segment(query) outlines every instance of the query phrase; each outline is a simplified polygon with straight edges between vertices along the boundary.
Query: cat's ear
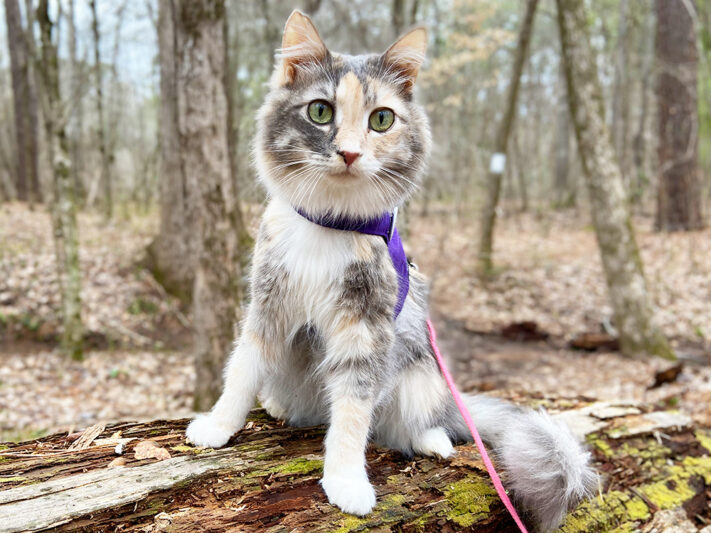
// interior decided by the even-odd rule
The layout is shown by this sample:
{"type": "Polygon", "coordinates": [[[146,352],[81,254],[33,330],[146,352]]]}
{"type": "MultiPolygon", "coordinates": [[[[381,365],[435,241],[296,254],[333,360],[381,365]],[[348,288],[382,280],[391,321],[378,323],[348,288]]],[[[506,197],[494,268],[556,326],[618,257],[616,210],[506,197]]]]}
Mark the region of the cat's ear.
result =
{"type": "Polygon", "coordinates": [[[424,61],[427,47],[427,30],[423,27],[416,27],[401,37],[393,44],[388,49],[382,56],[382,61],[387,70],[395,74],[401,79],[404,86],[407,91],[411,91],[419,71],[424,61]]]}
{"type": "Polygon", "coordinates": [[[291,83],[295,80],[299,66],[323,61],[328,56],[328,50],[320,37],[316,28],[309,17],[298,10],[293,10],[286,23],[282,40],[282,45],[279,55],[282,63],[278,66],[280,85],[286,85],[291,83]]]}

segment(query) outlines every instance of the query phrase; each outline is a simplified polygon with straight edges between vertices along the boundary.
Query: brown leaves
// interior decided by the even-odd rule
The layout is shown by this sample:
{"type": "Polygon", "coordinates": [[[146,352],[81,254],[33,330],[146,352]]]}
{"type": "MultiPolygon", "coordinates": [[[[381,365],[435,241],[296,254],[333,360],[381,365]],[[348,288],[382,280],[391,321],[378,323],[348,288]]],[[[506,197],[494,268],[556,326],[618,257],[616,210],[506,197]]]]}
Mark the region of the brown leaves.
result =
{"type": "Polygon", "coordinates": [[[135,457],[137,460],[150,459],[156,459],[160,461],[170,459],[171,456],[168,450],[160,446],[155,442],[151,440],[144,440],[135,445],[134,452],[135,457]]]}

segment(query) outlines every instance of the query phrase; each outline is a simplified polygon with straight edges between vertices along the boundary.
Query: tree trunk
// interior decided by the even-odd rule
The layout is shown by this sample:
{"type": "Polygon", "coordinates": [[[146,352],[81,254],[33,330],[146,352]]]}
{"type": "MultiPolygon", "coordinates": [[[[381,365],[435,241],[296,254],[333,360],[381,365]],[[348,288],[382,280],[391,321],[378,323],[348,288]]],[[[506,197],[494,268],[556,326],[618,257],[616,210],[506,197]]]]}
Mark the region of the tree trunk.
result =
{"type": "Polygon", "coordinates": [[[195,235],[196,252],[195,279],[193,293],[193,321],[195,328],[195,356],[197,380],[194,403],[196,411],[208,410],[218,397],[222,387],[222,374],[225,358],[231,351],[242,292],[240,255],[244,244],[239,238],[247,233],[240,215],[237,196],[230,170],[227,122],[227,100],[224,81],[226,64],[225,59],[224,2],[219,0],[181,2],[178,18],[177,32],[183,45],[179,50],[179,64],[181,69],[179,114],[181,152],[188,191],[187,225],[195,235]]]}
{"type": "Polygon", "coordinates": [[[627,155],[627,142],[629,123],[629,91],[628,68],[629,45],[628,28],[629,6],[628,0],[620,0],[619,5],[618,35],[613,86],[612,119],[612,141],[625,184],[628,189],[631,182],[628,174],[627,155]]]}
{"type": "Polygon", "coordinates": [[[77,55],[77,38],[75,14],[75,0],[69,0],[68,21],[68,33],[71,74],[70,72],[72,97],[76,99],[76,103],[71,118],[71,138],[70,145],[72,176],[78,201],[84,198],[83,184],[81,178],[82,160],[83,114],[83,98],[80,97],[81,88],[83,83],[83,77],[79,62],[77,55]]]}
{"type": "Polygon", "coordinates": [[[29,128],[28,147],[29,181],[33,201],[42,202],[44,196],[41,185],[40,170],[40,105],[37,87],[36,64],[37,58],[34,31],[35,16],[32,8],[32,0],[25,0],[27,25],[24,35],[29,59],[28,63],[27,78],[28,97],[27,102],[28,108],[27,112],[29,128]]]}
{"type": "Polygon", "coordinates": [[[28,122],[28,55],[19,6],[18,0],[5,0],[5,7],[7,32],[10,60],[14,106],[15,136],[16,145],[15,150],[16,166],[14,179],[16,192],[19,200],[24,201],[28,200],[29,155],[28,150],[29,146],[30,126],[28,122]]]}
{"type": "Polygon", "coordinates": [[[159,174],[160,228],[159,233],[147,249],[147,266],[167,290],[185,302],[190,301],[194,282],[195,258],[192,232],[188,225],[186,216],[188,199],[187,184],[181,151],[178,111],[179,103],[179,77],[190,74],[180,72],[178,53],[182,46],[176,27],[180,4],[178,0],[159,0],[158,35],[160,66],[160,157],[159,174]]]}
{"type": "Polygon", "coordinates": [[[567,84],[570,115],[574,125],[580,157],[592,207],[593,220],[614,315],[614,321],[619,333],[621,351],[628,356],[648,354],[671,358],[675,356],[664,336],[654,323],[652,307],[631,219],[629,206],[620,169],[616,162],[605,120],[603,95],[597,72],[596,57],[591,45],[584,0],[557,0],[559,29],[567,84]]]}
{"type": "Polygon", "coordinates": [[[90,5],[92,16],[92,28],[94,52],[94,72],[96,88],[96,107],[98,127],[97,128],[97,139],[101,162],[100,170],[102,174],[100,178],[104,193],[104,215],[107,219],[111,219],[113,215],[112,180],[111,181],[110,156],[108,149],[106,136],[103,89],[103,80],[100,50],[100,38],[96,8],[96,0],[90,0],[90,5]]]}
{"type": "Polygon", "coordinates": [[[698,54],[693,16],[689,9],[695,10],[695,0],[656,0],[657,23],[656,50],[658,72],[657,81],[658,126],[659,130],[658,158],[660,167],[656,223],[657,230],[669,231],[701,229],[704,225],[701,201],[702,197],[698,159],[698,141],[699,125],[697,99],[698,54]]]}
{"type": "Polygon", "coordinates": [[[80,298],[81,280],[79,261],[79,247],[76,214],[76,198],[68,154],[68,145],[62,114],[59,79],[59,63],[57,50],[52,41],[53,23],[49,16],[48,0],[41,0],[37,9],[42,47],[42,58],[39,67],[41,78],[42,97],[44,102],[46,136],[53,176],[52,220],[56,252],[59,283],[61,292],[63,329],[61,346],[63,350],[74,359],[82,359],[83,326],[81,320],[81,302],[80,298]]]}
{"type": "Polygon", "coordinates": [[[635,203],[641,199],[649,182],[649,174],[647,170],[647,151],[646,147],[647,125],[649,111],[650,89],[654,58],[654,30],[652,26],[654,21],[654,13],[650,8],[649,13],[643,23],[643,28],[639,51],[639,55],[642,59],[640,91],[640,106],[637,126],[633,141],[634,162],[636,173],[636,181],[632,190],[632,199],[635,203]]]}
{"type": "Polygon", "coordinates": [[[391,23],[393,30],[394,38],[397,39],[401,34],[404,28],[405,24],[405,0],[392,0],[391,17],[391,23]]]}
{"type": "MultiPolygon", "coordinates": [[[[379,499],[372,513],[362,518],[346,515],[327,503],[318,481],[321,476],[323,427],[289,428],[267,416],[261,409],[251,413],[247,427],[232,438],[229,446],[220,450],[197,450],[185,443],[185,420],[98,425],[76,434],[58,434],[25,443],[5,445],[0,452],[0,521],[4,532],[37,531],[52,527],[57,531],[164,531],[317,532],[348,531],[409,532],[514,532],[518,530],[499,501],[473,445],[458,446],[454,459],[408,458],[395,452],[371,446],[367,455],[370,475],[379,499]],[[136,458],[139,449],[150,449],[165,460],[136,458]],[[115,451],[117,444],[123,450],[120,458],[115,451]]],[[[560,533],[584,533],[610,531],[638,531],[683,505],[689,513],[708,517],[708,483],[711,460],[708,449],[711,431],[704,427],[693,427],[688,417],[672,412],[641,412],[639,408],[601,403],[579,406],[558,416],[574,424],[590,443],[596,468],[604,473],[599,494],[578,506],[568,517],[560,533]]],[[[682,511],[679,521],[687,520],[682,511]]]]}
{"type": "Polygon", "coordinates": [[[559,98],[557,108],[556,130],[555,137],[555,176],[554,180],[556,195],[556,207],[570,207],[574,205],[576,198],[575,191],[570,179],[570,121],[568,105],[566,81],[563,66],[561,65],[558,85],[559,89],[559,98]]]}
{"type": "Polygon", "coordinates": [[[508,142],[515,116],[518,93],[522,73],[533,28],[533,22],[538,0],[528,0],[526,11],[519,36],[510,85],[508,91],[506,108],[496,136],[493,153],[487,180],[487,195],[486,202],[483,208],[480,229],[478,260],[478,268],[481,275],[489,275],[493,270],[493,236],[496,219],[496,212],[499,200],[503,173],[505,168],[508,142]]]}

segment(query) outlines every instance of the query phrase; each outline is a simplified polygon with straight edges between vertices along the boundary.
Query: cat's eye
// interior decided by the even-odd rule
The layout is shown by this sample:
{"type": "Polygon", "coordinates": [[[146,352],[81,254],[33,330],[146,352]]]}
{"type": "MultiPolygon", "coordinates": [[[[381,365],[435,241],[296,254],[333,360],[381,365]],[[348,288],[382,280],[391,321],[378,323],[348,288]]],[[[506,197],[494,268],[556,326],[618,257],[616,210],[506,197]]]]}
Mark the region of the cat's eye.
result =
{"type": "Polygon", "coordinates": [[[333,107],[328,102],[321,100],[315,100],[308,105],[308,114],[310,119],[317,124],[327,124],[331,122],[333,118],[333,107]]]}
{"type": "Polygon", "coordinates": [[[394,113],[392,110],[385,108],[381,108],[374,111],[369,118],[369,125],[372,130],[379,132],[385,132],[391,127],[394,121],[394,113]]]}

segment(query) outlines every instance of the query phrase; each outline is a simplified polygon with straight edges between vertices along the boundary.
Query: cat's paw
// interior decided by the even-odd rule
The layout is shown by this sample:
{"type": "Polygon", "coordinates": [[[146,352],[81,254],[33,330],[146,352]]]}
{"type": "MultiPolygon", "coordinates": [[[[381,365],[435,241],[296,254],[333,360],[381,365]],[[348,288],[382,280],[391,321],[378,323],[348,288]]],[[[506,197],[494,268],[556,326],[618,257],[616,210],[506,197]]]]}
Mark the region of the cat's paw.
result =
{"type": "Polygon", "coordinates": [[[193,420],[188,426],[186,430],[186,436],[196,447],[217,448],[224,446],[228,441],[234,432],[232,428],[226,426],[218,423],[211,414],[200,415],[193,420]]]}
{"type": "Polygon", "coordinates": [[[413,443],[413,448],[416,453],[428,456],[437,456],[443,458],[448,458],[454,453],[454,449],[450,439],[445,430],[441,427],[435,427],[424,431],[413,443]]]}
{"type": "Polygon", "coordinates": [[[346,513],[363,516],[369,513],[375,505],[376,501],[375,491],[366,476],[351,477],[327,476],[322,479],[321,483],[330,503],[337,506],[346,513]]]}

